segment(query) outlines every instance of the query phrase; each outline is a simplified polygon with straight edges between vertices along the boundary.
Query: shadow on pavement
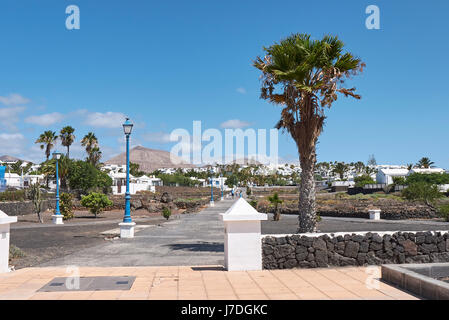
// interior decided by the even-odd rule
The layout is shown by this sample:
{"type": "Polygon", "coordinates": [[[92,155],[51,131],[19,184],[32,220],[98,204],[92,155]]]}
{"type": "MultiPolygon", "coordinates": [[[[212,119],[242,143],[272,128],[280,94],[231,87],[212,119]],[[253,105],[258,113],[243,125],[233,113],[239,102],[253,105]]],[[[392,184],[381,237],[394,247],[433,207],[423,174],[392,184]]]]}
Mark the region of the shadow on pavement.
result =
{"type": "Polygon", "coordinates": [[[200,251],[211,252],[224,252],[224,243],[219,243],[202,242],[198,243],[178,244],[172,244],[166,245],[169,247],[173,250],[177,250],[192,251],[196,252],[200,251]]]}

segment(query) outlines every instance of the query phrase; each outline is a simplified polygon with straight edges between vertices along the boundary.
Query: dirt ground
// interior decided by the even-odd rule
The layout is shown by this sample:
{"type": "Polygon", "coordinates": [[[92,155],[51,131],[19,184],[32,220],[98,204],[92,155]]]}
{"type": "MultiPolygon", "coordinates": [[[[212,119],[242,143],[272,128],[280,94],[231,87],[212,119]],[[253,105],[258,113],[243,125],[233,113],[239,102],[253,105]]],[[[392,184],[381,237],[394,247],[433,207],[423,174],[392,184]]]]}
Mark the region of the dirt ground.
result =
{"type": "MultiPolygon", "coordinates": [[[[36,215],[30,215],[18,216],[18,222],[11,225],[11,234],[10,239],[11,245],[16,246],[25,256],[11,259],[10,265],[18,269],[38,265],[51,259],[62,257],[83,249],[103,243],[106,241],[112,241],[106,236],[101,234],[102,232],[118,228],[118,224],[123,218],[124,213],[123,210],[113,210],[104,212],[95,219],[94,215],[86,211],[75,211],[75,218],[64,221],[64,226],[53,226],[52,219],[53,212],[46,212],[43,214],[44,220],[44,224],[39,223],[36,215]]],[[[132,217],[139,225],[156,225],[161,224],[167,221],[160,213],[150,213],[143,209],[130,212],[132,217]]],[[[175,219],[181,212],[172,213],[170,220],[175,219]]]]}

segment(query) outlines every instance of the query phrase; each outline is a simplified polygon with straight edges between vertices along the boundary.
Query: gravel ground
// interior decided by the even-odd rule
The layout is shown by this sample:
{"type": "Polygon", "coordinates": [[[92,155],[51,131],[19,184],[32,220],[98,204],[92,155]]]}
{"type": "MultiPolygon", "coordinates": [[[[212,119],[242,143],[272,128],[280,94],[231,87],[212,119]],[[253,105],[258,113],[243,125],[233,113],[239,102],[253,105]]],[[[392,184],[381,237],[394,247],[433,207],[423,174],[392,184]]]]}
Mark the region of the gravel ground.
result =
{"type": "MultiPolygon", "coordinates": [[[[318,223],[317,228],[318,232],[338,232],[377,231],[420,231],[443,230],[449,230],[449,223],[447,222],[431,220],[383,220],[375,221],[367,219],[353,218],[322,217],[322,221],[318,223]]],[[[262,234],[287,234],[296,233],[298,226],[298,217],[295,215],[282,215],[280,221],[272,221],[272,214],[269,214],[269,220],[262,222],[262,234]]]]}

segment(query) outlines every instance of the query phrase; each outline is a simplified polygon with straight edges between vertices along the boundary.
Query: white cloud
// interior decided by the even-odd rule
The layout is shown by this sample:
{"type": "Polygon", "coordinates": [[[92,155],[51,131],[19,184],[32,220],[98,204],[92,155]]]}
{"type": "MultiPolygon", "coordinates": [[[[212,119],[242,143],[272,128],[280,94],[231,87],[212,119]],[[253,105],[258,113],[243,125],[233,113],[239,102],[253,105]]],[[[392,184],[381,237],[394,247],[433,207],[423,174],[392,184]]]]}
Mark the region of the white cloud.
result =
{"type": "Polygon", "coordinates": [[[65,115],[61,115],[63,114],[57,112],[53,112],[53,113],[44,114],[42,115],[30,116],[24,119],[25,122],[43,126],[48,126],[59,122],[63,120],[65,115]]]}
{"type": "Polygon", "coordinates": [[[236,89],[237,92],[241,94],[246,94],[246,89],[242,87],[240,87],[236,89]]]}
{"type": "Polygon", "coordinates": [[[4,154],[11,155],[20,155],[23,151],[23,146],[25,141],[25,137],[22,134],[18,133],[8,134],[10,133],[0,133],[0,149],[4,154]]]}
{"type": "Polygon", "coordinates": [[[146,141],[150,142],[163,143],[168,143],[172,142],[170,139],[170,135],[169,133],[161,132],[154,132],[152,133],[147,133],[142,135],[142,138],[146,141]]]}
{"type": "Polygon", "coordinates": [[[220,127],[223,128],[235,128],[233,129],[248,127],[250,124],[251,123],[247,122],[237,119],[232,119],[234,120],[229,120],[222,123],[221,123],[220,127]]]}
{"type": "Polygon", "coordinates": [[[5,128],[9,130],[16,130],[15,123],[19,120],[18,115],[21,113],[25,110],[25,107],[11,107],[9,108],[0,108],[0,124],[1,124],[3,128],[5,128]]]}
{"type": "Polygon", "coordinates": [[[93,113],[89,113],[86,117],[85,124],[95,127],[111,128],[115,128],[120,127],[123,123],[125,121],[126,117],[123,113],[115,112],[107,112],[105,113],[95,112],[93,113]]]}
{"type": "Polygon", "coordinates": [[[0,103],[1,103],[7,106],[14,105],[22,105],[26,104],[30,102],[30,100],[20,95],[20,94],[13,93],[8,96],[0,96],[0,103]]]}

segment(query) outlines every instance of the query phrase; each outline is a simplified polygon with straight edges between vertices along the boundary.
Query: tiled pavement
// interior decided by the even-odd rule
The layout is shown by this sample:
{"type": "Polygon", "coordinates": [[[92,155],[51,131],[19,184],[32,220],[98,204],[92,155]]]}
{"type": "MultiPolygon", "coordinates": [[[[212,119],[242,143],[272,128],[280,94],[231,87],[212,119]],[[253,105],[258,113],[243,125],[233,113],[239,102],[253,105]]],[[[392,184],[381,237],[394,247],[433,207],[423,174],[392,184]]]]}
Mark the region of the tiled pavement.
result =
{"type": "Polygon", "coordinates": [[[0,274],[0,300],[9,299],[17,299],[22,300],[31,299],[62,300],[71,299],[93,300],[97,299],[106,300],[118,299],[183,300],[213,300],[236,299],[251,300],[270,299],[274,300],[301,299],[313,300],[318,299],[361,299],[365,300],[382,299],[393,300],[418,299],[412,295],[379,281],[380,267],[352,267],[321,269],[305,269],[271,270],[240,272],[235,271],[231,272],[223,271],[221,267],[208,266],[200,267],[177,266],[173,267],[166,266],[162,267],[116,267],[112,268],[92,267],[80,267],[79,271],[80,277],[107,276],[137,276],[130,290],[52,292],[36,292],[55,277],[68,277],[74,275],[66,272],[65,267],[27,268],[5,274],[0,274]]]}

